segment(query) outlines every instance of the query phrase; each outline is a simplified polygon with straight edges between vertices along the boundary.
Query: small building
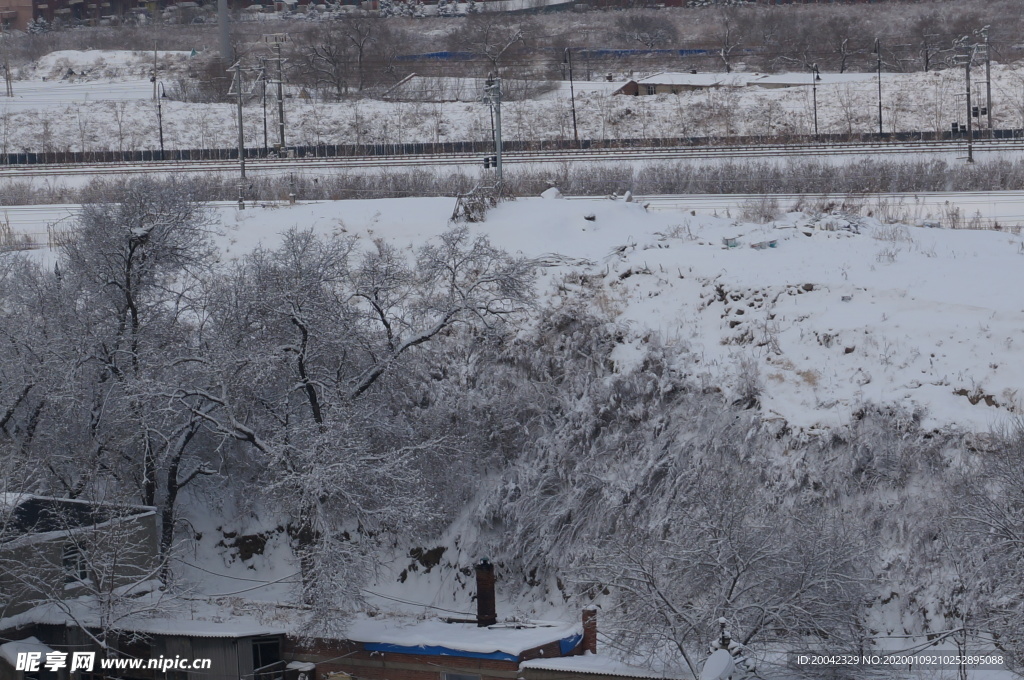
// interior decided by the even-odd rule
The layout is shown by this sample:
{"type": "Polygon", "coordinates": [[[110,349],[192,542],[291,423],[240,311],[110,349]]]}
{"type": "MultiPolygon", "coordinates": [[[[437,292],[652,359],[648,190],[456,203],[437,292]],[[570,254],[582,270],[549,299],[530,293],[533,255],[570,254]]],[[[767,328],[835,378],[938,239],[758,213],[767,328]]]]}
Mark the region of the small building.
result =
{"type": "Polygon", "coordinates": [[[596,648],[596,614],[591,610],[585,611],[580,624],[541,621],[506,623],[497,621],[493,566],[486,558],[476,565],[477,597],[477,615],[475,619],[445,619],[423,620],[389,617],[363,617],[353,622],[346,633],[346,641],[288,639],[286,657],[295,661],[315,664],[317,678],[350,676],[368,680],[486,680],[517,680],[521,663],[534,659],[573,656],[596,648]]]}
{"type": "MultiPolygon", "coordinates": [[[[836,73],[818,73],[804,72],[773,74],[749,73],[686,73],[667,72],[657,74],[638,80],[630,80],[612,94],[639,95],[672,94],[730,87],[758,87],[766,89],[775,89],[797,87],[809,87],[815,83],[820,86],[867,82],[877,78],[877,74],[860,72],[836,73]]],[[[890,78],[891,74],[883,74],[883,78],[890,78]]]]}
{"type": "Polygon", "coordinates": [[[286,658],[315,664],[318,678],[346,675],[368,680],[391,680],[400,676],[402,680],[516,680],[522,662],[538,658],[555,658],[579,653],[583,638],[580,625],[548,622],[499,624],[479,628],[475,623],[449,622],[439,619],[423,621],[389,618],[378,620],[366,618],[354,621],[347,632],[348,641],[287,639],[286,658]]]}
{"type": "Polygon", "coordinates": [[[77,499],[63,499],[28,494],[0,493],[0,618],[12,616],[31,608],[42,601],[77,597],[88,583],[106,583],[114,587],[127,586],[136,576],[149,574],[158,560],[156,508],[148,506],[128,506],[77,499]],[[102,534],[117,552],[117,560],[90,560],[86,544],[95,544],[98,533],[102,534]],[[107,570],[103,575],[95,572],[101,567],[107,570]]]}
{"type": "Polygon", "coordinates": [[[710,73],[688,72],[690,73],[664,72],[638,80],[630,80],[612,94],[639,95],[676,94],[701,90],[714,89],[726,87],[740,87],[746,84],[747,76],[742,74],[710,73]]]}
{"type": "Polygon", "coordinates": [[[604,656],[587,654],[578,656],[550,659],[536,659],[522,663],[520,667],[520,679],[525,680],[664,680],[675,677],[670,674],[658,673],[647,669],[629,665],[604,656]]]}

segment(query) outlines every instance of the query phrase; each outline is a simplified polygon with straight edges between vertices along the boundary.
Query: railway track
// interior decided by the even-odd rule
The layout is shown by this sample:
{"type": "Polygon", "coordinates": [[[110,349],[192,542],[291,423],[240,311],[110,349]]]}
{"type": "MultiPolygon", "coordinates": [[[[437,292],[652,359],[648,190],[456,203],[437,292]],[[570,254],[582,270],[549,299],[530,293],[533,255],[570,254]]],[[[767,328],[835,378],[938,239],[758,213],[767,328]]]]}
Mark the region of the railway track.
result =
{"type": "MultiPolygon", "coordinates": [[[[682,160],[772,159],[800,157],[823,157],[890,154],[963,154],[966,148],[963,141],[938,140],[933,141],[725,146],[695,146],[600,149],[570,149],[508,152],[502,157],[508,165],[559,163],[682,160]]],[[[473,153],[409,154],[359,156],[308,156],[300,158],[250,158],[246,160],[246,170],[256,173],[270,173],[348,169],[404,168],[451,166],[481,166],[481,154],[473,153]]],[[[0,165],[0,178],[57,177],[161,173],[234,172],[240,167],[237,159],[166,161],[20,165],[0,165]]],[[[1016,152],[1024,152],[1024,139],[975,140],[974,154],[1016,152]]]]}

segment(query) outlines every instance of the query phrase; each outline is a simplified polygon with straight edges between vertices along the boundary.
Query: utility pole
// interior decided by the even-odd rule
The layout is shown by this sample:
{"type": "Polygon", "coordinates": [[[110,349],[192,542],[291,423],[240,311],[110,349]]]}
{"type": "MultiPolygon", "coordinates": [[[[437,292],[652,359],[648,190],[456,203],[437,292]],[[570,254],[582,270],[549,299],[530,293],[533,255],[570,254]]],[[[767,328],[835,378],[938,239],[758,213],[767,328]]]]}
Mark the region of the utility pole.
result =
{"type": "Polygon", "coordinates": [[[285,123],[283,98],[283,66],[284,60],[281,55],[282,44],[288,40],[287,34],[275,34],[264,37],[266,41],[272,44],[272,48],[275,55],[274,59],[277,63],[277,97],[279,121],[279,136],[280,152],[283,156],[285,147],[285,123]]]}
{"type": "Polygon", "coordinates": [[[967,132],[968,154],[967,161],[973,164],[973,114],[971,92],[971,63],[973,56],[973,46],[967,46],[967,55],[965,61],[966,104],[967,110],[967,132]]]}
{"type": "Polygon", "coordinates": [[[503,179],[501,121],[501,81],[492,73],[488,78],[486,82],[485,93],[485,100],[490,104],[494,117],[494,138],[495,150],[496,186],[500,187],[503,179]]]}
{"type": "Polygon", "coordinates": [[[883,133],[882,99],[882,89],[881,74],[882,62],[880,48],[880,42],[878,38],[875,39],[874,47],[877,57],[877,75],[878,97],[878,130],[880,137],[883,133]]]}
{"type": "Polygon", "coordinates": [[[240,169],[240,180],[238,184],[238,206],[239,210],[244,210],[245,206],[243,196],[244,183],[246,179],[245,160],[245,151],[243,129],[243,80],[241,63],[237,62],[228,70],[234,73],[230,92],[237,95],[238,150],[240,169]]]}
{"type": "Polygon", "coordinates": [[[153,56],[153,66],[151,80],[153,83],[153,98],[155,102],[157,99],[157,46],[156,41],[154,41],[153,56]]]}
{"type": "Polygon", "coordinates": [[[986,98],[987,120],[987,126],[990,138],[992,135],[992,130],[993,126],[992,115],[991,78],[991,58],[989,36],[989,26],[985,26],[982,30],[984,38],[984,46],[986,66],[986,98]]]}
{"type": "Polygon", "coordinates": [[[10,37],[5,27],[0,30],[0,40],[3,44],[4,60],[3,69],[4,67],[4,75],[6,96],[13,97],[12,77],[11,76],[9,62],[9,48],[8,41],[10,37]]]}
{"type": "Polygon", "coordinates": [[[218,0],[217,7],[219,44],[222,63],[231,63],[233,58],[229,36],[229,23],[228,0],[218,0]]]}
{"type": "Polygon", "coordinates": [[[578,147],[580,143],[578,133],[577,120],[574,95],[574,86],[573,71],[571,53],[571,48],[566,47],[564,51],[565,55],[565,59],[568,65],[568,70],[570,83],[571,103],[574,134],[574,139],[578,147]]]}
{"type": "Polygon", "coordinates": [[[164,140],[162,124],[162,110],[161,101],[164,95],[164,90],[163,83],[159,81],[159,95],[156,100],[159,135],[160,153],[160,160],[164,161],[164,140]]]}
{"type": "Polygon", "coordinates": [[[262,86],[262,99],[263,121],[263,147],[264,157],[268,156],[268,132],[267,109],[267,72],[265,60],[261,59],[261,72],[260,79],[262,86]]]}
{"type": "Polygon", "coordinates": [[[958,48],[963,50],[963,52],[955,55],[956,63],[962,63],[965,69],[965,81],[966,111],[967,121],[966,125],[967,147],[967,163],[973,163],[973,110],[971,92],[971,65],[975,52],[977,46],[970,43],[966,37],[959,41],[958,48]]]}
{"type": "Polygon", "coordinates": [[[812,86],[813,108],[814,133],[816,142],[818,139],[819,132],[818,129],[818,116],[816,90],[816,83],[819,78],[817,65],[816,63],[812,65],[812,86]]]}

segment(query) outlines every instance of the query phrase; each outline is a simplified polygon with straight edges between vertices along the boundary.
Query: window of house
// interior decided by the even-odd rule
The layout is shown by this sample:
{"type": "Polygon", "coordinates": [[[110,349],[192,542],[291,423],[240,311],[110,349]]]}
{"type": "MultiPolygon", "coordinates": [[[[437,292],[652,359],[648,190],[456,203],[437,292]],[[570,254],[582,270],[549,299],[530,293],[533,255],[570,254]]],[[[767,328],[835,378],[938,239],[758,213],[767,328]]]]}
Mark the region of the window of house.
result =
{"type": "Polygon", "coordinates": [[[88,569],[86,561],[79,546],[70,543],[63,548],[62,557],[62,561],[65,577],[65,583],[68,584],[83,581],[87,581],[89,577],[88,569]]]}
{"type": "Polygon", "coordinates": [[[441,680],[481,680],[481,676],[473,674],[467,674],[451,673],[443,672],[441,675],[441,680]]]}
{"type": "Polygon", "coordinates": [[[649,85],[646,85],[646,90],[648,95],[655,95],[656,93],[656,85],[651,84],[647,84],[649,85]]]}

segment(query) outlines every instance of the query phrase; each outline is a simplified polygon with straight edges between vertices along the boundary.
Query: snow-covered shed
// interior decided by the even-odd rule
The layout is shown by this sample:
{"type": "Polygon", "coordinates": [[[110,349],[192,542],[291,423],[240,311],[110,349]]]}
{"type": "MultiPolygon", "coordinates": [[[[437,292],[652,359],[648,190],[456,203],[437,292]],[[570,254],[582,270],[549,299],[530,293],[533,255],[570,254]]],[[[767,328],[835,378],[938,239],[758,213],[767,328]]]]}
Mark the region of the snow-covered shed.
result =
{"type": "Polygon", "coordinates": [[[520,665],[528,660],[558,658],[596,651],[597,623],[594,610],[585,610],[580,623],[533,621],[500,622],[495,611],[494,566],[485,558],[476,565],[477,595],[477,615],[475,619],[423,619],[393,616],[361,616],[349,625],[345,640],[309,640],[288,638],[285,656],[291,660],[316,664],[316,677],[351,676],[366,680],[515,680],[520,677],[520,665]]]}
{"type": "MultiPolygon", "coordinates": [[[[17,662],[19,654],[32,653],[44,656],[53,650],[33,636],[22,639],[11,640],[0,644],[0,680],[24,680],[26,672],[17,670],[17,662]]],[[[32,676],[38,676],[40,680],[56,679],[58,674],[42,669],[32,676]]]]}
{"type": "Polygon", "coordinates": [[[657,680],[665,680],[674,676],[626,664],[609,657],[587,653],[583,655],[562,658],[529,660],[520,664],[520,677],[524,680],[620,680],[624,679],[657,680]]]}
{"type": "Polygon", "coordinates": [[[746,85],[746,77],[741,74],[711,73],[703,73],[691,72],[687,73],[669,72],[663,72],[638,80],[630,80],[612,94],[648,95],[665,94],[678,94],[682,92],[729,87],[740,87],[746,85]]]}
{"type": "MultiPolygon", "coordinates": [[[[113,624],[95,597],[84,596],[60,602],[47,602],[15,615],[0,619],[0,637],[30,636],[24,640],[43,645],[52,650],[93,652],[100,658],[101,651],[95,640],[102,635],[114,636],[118,652],[125,657],[145,660],[162,659],[208,660],[203,667],[164,669],[146,667],[132,668],[130,677],[139,680],[236,680],[243,678],[254,680],[299,680],[299,670],[290,667],[282,655],[287,629],[281,625],[264,623],[252,615],[233,613],[221,604],[200,600],[190,601],[188,611],[182,611],[182,602],[161,606],[163,595],[156,580],[131,592],[116,606],[121,617],[113,624]]],[[[23,680],[20,676],[5,677],[0,663],[0,680],[23,680]]],[[[94,666],[95,673],[102,673],[98,666],[94,666]]]]}
{"type": "Polygon", "coordinates": [[[289,639],[286,655],[295,660],[315,663],[318,677],[342,674],[372,680],[440,680],[459,680],[514,680],[518,675],[521,662],[537,658],[555,658],[580,653],[583,633],[580,625],[552,622],[499,623],[483,627],[471,623],[384,617],[363,617],[352,623],[343,642],[322,639],[307,641],[289,639]]]}

